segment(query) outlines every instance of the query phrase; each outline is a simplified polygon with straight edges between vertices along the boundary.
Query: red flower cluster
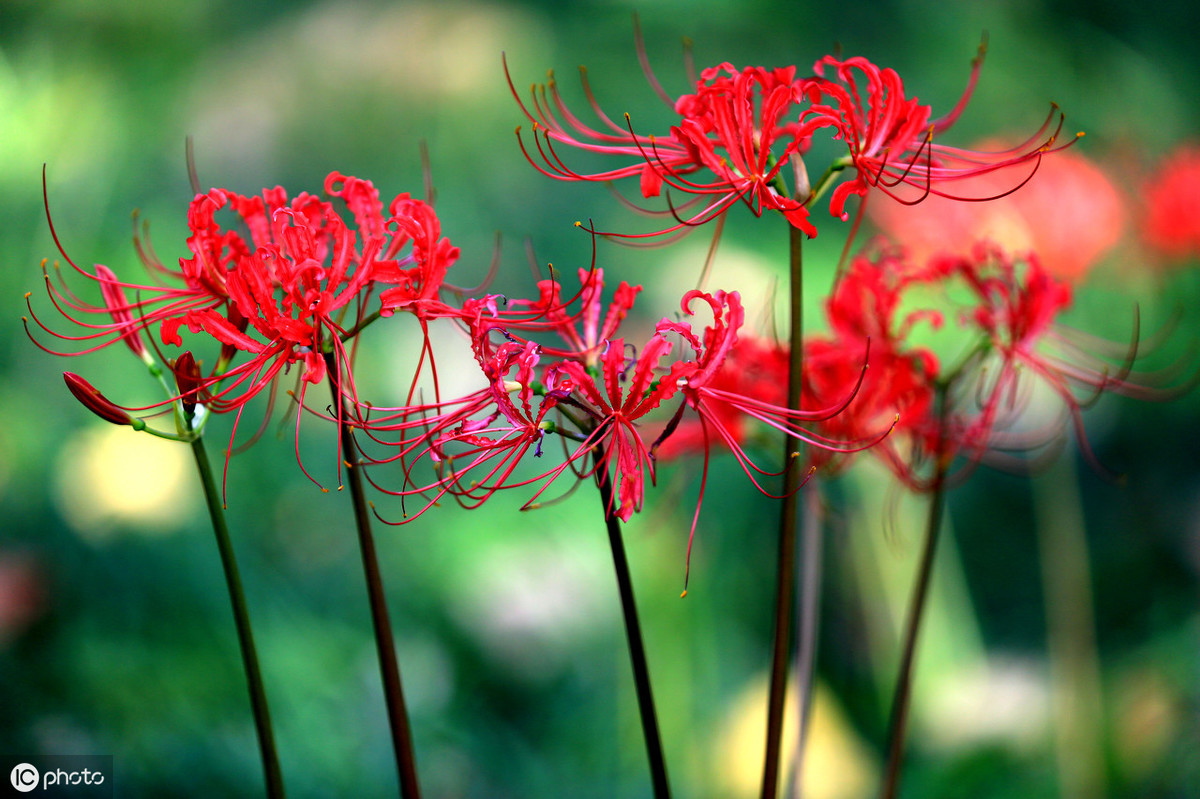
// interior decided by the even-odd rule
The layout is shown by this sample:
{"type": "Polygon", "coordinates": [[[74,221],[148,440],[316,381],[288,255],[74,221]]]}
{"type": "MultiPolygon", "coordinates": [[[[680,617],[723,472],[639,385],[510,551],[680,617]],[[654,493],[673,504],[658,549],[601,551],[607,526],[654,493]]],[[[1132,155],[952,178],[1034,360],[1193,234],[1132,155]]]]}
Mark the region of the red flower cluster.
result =
{"type": "Polygon", "coordinates": [[[649,234],[608,234],[633,238],[662,235],[714,220],[740,200],[757,215],[773,209],[811,237],[818,232],[808,216],[809,208],[827,184],[811,187],[803,159],[815,132],[827,127],[849,150],[827,175],[853,167],[854,179],[837,186],[831,199],[831,214],[846,219],[845,204],[852,193],[864,197],[875,187],[911,205],[932,194],[966,200],[1002,196],[1018,189],[1035,172],[1043,154],[1068,144],[1057,144],[1064,118],[1054,108],[1043,125],[1021,145],[997,152],[976,152],[946,146],[933,140],[955,122],[970,99],[982,62],[982,47],[961,99],[947,115],[933,120],[930,108],[907,96],[899,74],[858,57],[841,60],[826,56],[815,63],[813,76],[797,78],[795,67],[737,69],[727,63],[702,71],[693,93],[680,96],[672,103],[681,120],[664,136],[635,134],[630,124],[618,126],[599,107],[584,79],[585,94],[603,127],[599,130],[583,122],[563,101],[555,83],[533,88],[530,105],[522,102],[509,77],[509,86],[533,128],[536,156],[520,142],[527,159],[542,173],[560,180],[606,181],[638,176],[643,197],[658,196],[664,185],[695,198],[683,206],[670,206],[677,223],[649,234]],[[595,173],[583,173],[569,167],[558,154],[556,144],[626,159],[625,165],[595,173]],[[981,189],[986,193],[963,197],[952,185],[1000,173],[1027,164],[1026,172],[1011,177],[999,191],[991,183],[981,189]],[[792,176],[790,187],[783,174],[789,166],[792,176]]]}
{"type": "MultiPolygon", "coordinates": [[[[46,277],[47,289],[57,310],[85,331],[79,335],[65,335],[44,324],[29,306],[33,321],[47,334],[85,347],[59,355],[83,354],[122,340],[149,365],[156,363],[142,335],[156,331],[163,345],[184,347],[181,328],[214,339],[221,351],[208,372],[202,372],[189,352],[163,360],[172,364],[179,393],[150,406],[122,408],[125,413],[168,407],[180,402],[189,410],[199,403],[212,412],[241,412],[247,403],[294,366],[299,366],[299,399],[302,406],[306,388],[325,379],[329,364],[336,368],[332,378],[345,395],[354,400],[355,390],[344,340],[374,316],[405,310],[427,319],[447,309],[437,297],[447,271],[459,253],[440,233],[440,224],[431,206],[404,193],[392,199],[386,212],[372,183],[334,172],[326,178],[325,193],[344,202],[356,227],[351,228],[330,201],[305,193],[290,199],[280,186],[253,197],[218,188],[196,196],[188,212],[190,256],[180,259],[178,270],[165,267],[145,240],[137,239],[139,252],[154,284],[121,281],[110,268],[98,264],[92,273],[80,268],[59,248],[74,271],[100,286],[102,305],[82,301],[63,280],[59,286],[46,277]],[[230,212],[235,222],[249,232],[249,240],[217,216],[230,212]],[[378,290],[379,297],[373,311],[370,297],[378,290]]],[[[103,397],[90,385],[87,397],[103,397]]]]}
{"type": "Polygon", "coordinates": [[[744,316],[738,293],[690,291],[682,299],[683,313],[692,315],[694,301],[701,300],[711,311],[714,321],[699,332],[688,322],[663,319],[640,348],[621,334],[620,327],[640,289],[622,281],[606,311],[602,307],[603,272],[580,270],[583,289],[564,302],[557,281],[541,281],[537,301],[511,300],[502,312],[496,296],[467,301],[457,319],[467,327],[486,386],[466,397],[374,413],[365,426],[376,440],[399,448],[374,463],[404,462],[405,487],[388,492],[402,496],[427,495],[427,502],[415,516],[448,493],[473,507],[501,488],[540,484],[525,506],[535,505],[551,482],[570,469],[580,477],[611,470],[615,487],[613,514],[626,521],[643,506],[646,481],[654,482],[658,449],[668,443],[690,410],[706,441],[710,435],[730,447],[749,476],[765,473],[741,448],[741,435],[725,423],[730,408],[761,420],[792,437],[818,447],[858,450],[879,437],[841,444],[812,435],[801,425],[827,418],[841,407],[811,412],[789,411],[775,403],[724,387],[719,377],[736,348],[744,316]],[[531,448],[541,457],[544,435],[558,432],[569,444],[563,462],[531,476],[515,476],[518,462],[531,448]],[[435,463],[437,479],[416,485],[411,474],[416,460],[426,455],[435,463]],[[526,336],[553,332],[566,346],[538,343],[526,336]],[[661,410],[677,395],[682,398],[673,415],[661,410]]]}
{"type": "MultiPolygon", "coordinates": [[[[1171,393],[1147,387],[1149,376],[1132,379],[1129,368],[1137,347],[1119,353],[1056,323],[1059,315],[1071,305],[1071,286],[1051,276],[1033,252],[1014,257],[994,245],[980,244],[968,255],[935,257],[922,267],[912,266],[898,249],[880,249],[854,258],[824,305],[829,332],[805,339],[802,407],[811,427],[801,438],[817,445],[806,452],[810,464],[839,470],[851,462],[845,455],[869,448],[905,483],[918,491],[929,487],[929,464],[962,456],[961,480],[979,461],[1012,468],[1060,443],[1067,427],[1073,428],[1083,453],[1095,463],[1083,429],[1082,409],[1104,390],[1145,398],[1161,398],[1171,393]],[[1030,422],[1031,403],[1054,400],[1058,409],[1049,422],[1030,422]],[[1091,349],[1107,349],[1109,355],[1126,356],[1123,364],[1092,353],[1091,349]]],[[[664,453],[672,456],[709,449],[709,428],[742,459],[744,444],[778,417],[761,409],[780,404],[788,354],[787,345],[746,337],[738,339],[695,402],[706,411],[702,419],[683,422],[664,453]]]]}
{"type": "Polygon", "coordinates": [[[1129,380],[1129,363],[1115,365],[1089,352],[1084,338],[1055,321],[1071,302],[1071,287],[1050,275],[1033,252],[1013,257],[994,245],[980,243],[970,255],[936,257],[921,269],[907,265],[896,250],[858,256],[826,304],[831,334],[806,341],[806,390],[811,387],[810,402],[840,390],[848,380],[845,363],[862,357],[864,338],[870,337],[869,369],[859,393],[863,398],[821,426],[832,435],[850,436],[889,412],[900,413],[894,434],[873,449],[903,481],[915,488],[927,488],[923,464],[963,455],[966,473],[980,461],[1011,466],[1060,442],[1068,420],[1085,455],[1094,461],[1083,430],[1081,409],[1104,390],[1145,397],[1155,393],[1129,380]],[[922,322],[935,331],[947,323],[954,326],[949,366],[929,348],[912,344],[914,327],[922,322]],[[1029,427],[1025,410],[1047,396],[1057,400],[1059,411],[1054,421],[1029,427]]]}
{"type": "Polygon", "coordinates": [[[1179,148],[1167,156],[1156,172],[1146,182],[1143,193],[1145,206],[1142,230],[1147,244],[1168,257],[1176,259],[1200,256],[1200,215],[1196,212],[1200,204],[1200,148],[1193,144],[1179,148]]]}

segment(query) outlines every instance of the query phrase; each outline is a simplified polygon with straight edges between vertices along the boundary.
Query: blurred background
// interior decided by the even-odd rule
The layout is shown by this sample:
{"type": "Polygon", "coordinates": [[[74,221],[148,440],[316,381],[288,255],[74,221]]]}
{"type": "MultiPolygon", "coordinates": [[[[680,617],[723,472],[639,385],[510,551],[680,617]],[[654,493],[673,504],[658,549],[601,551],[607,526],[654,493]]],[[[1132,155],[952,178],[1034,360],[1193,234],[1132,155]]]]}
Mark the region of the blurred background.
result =
{"type": "MultiPolygon", "coordinates": [[[[1181,4],[1102,2],[855,3],[687,2],[117,2],[0,0],[0,295],[9,298],[0,326],[0,753],[114,754],[118,796],[261,796],[261,772],[220,567],[186,448],[99,422],[65,392],[60,373],[75,370],[123,405],[156,400],[144,368],[121,347],[72,360],[51,357],[32,346],[20,324],[26,291],[39,314],[53,321],[38,263],[56,257],[41,201],[43,163],[54,220],[66,251],[82,266],[100,262],[137,281],[129,213],[139,209],[166,264],[184,256],[189,189],[183,143],[192,135],[201,183],[253,195],[269,185],[317,192],[331,170],[371,179],[384,195],[424,191],[419,146],[427,143],[444,233],[463,250],[452,280],[470,286],[485,274],[497,231],[505,241],[498,290],[527,295],[533,282],[523,249],[568,270],[589,263],[592,242],[571,223],[590,218],[605,231],[651,224],[617,205],[603,186],[551,182],[528,166],[512,134],[524,121],[504,82],[502,51],[518,88],[555,73],[570,104],[586,111],[575,68],[586,63],[598,101],[614,119],[627,110],[640,130],[661,130],[670,118],[637,67],[630,13],[640,13],[651,64],[671,95],[688,92],[680,41],[691,38],[697,64],[809,65],[837,49],[899,70],[908,91],[942,114],[958,100],[983,31],[990,49],[972,104],[946,140],[965,145],[1030,133],[1055,101],[1086,138],[1072,150],[1102,172],[1101,184],[1049,192],[1042,210],[961,223],[1048,247],[1036,222],[1073,220],[1061,252],[1078,287],[1070,324],[1108,340],[1129,341],[1136,302],[1146,331],[1175,325],[1147,365],[1166,366],[1186,357],[1200,330],[1196,250],[1163,251],[1147,242],[1145,199],[1174,150],[1197,136],[1198,15],[1181,4]]],[[[905,795],[917,797],[1180,797],[1200,795],[1200,397],[1194,394],[1163,405],[1106,397],[1087,413],[1088,436],[1101,462],[1126,476],[1122,486],[1103,479],[1069,447],[1051,470],[1032,479],[982,470],[953,494],[919,658],[905,795]]],[[[609,553],[594,492],[585,485],[564,503],[522,514],[517,492],[471,514],[446,506],[410,525],[377,530],[424,787],[429,797],[650,796],[650,790],[609,553]]],[[[396,781],[347,498],[321,492],[299,473],[286,420],[229,465],[229,512],[277,730],[284,776],[292,797],[394,794],[396,781]]],[[[649,507],[625,528],[673,785],[678,796],[746,797],[758,794],[770,635],[776,512],[723,456],[713,464],[685,601],[681,599],[684,547],[698,488],[693,462],[664,468],[649,507]]],[[[900,625],[926,510],[867,459],[843,477],[823,482],[827,516],[818,687],[803,784],[812,799],[867,796],[876,790],[900,625]]],[[[787,269],[784,225],[734,210],[709,285],[741,290],[757,330],[769,335],[774,283],[787,269]]],[[[694,285],[709,241],[703,232],[667,249],[635,251],[600,242],[599,262],[611,276],[643,283],[644,331],[694,285]]],[[[418,339],[400,318],[366,333],[358,375],[365,393],[399,395],[418,339]]],[[[821,233],[806,253],[808,314],[815,329],[847,227],[817,212],[821,233]]],[[[300,451],[318,480],[334,481],[331,431],[305,423],[300,451]]],[[[451,385],[474,366],[449,356],[439,365],[451,385]]],[[[230,420],[213,420],[209,447],[222,449],[230,420]]]]}

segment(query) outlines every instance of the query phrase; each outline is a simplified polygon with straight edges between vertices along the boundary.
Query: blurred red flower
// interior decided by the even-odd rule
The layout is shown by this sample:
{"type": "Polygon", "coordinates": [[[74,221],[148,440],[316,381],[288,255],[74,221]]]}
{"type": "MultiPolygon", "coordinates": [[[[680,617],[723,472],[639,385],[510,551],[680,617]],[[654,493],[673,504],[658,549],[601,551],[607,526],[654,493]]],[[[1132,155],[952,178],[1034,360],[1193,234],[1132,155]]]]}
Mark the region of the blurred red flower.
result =
{"type": "Polygon", "coordinates": [[[1176,149],[1165,158],[1159,168],[1146,182],[1143,189],[1144,214],[1141,229],[1145,242],[1169,258],[1200,257],[1200,146],[1189,144],[1176,149]]]}
{"type": "MultiPolygon", "coordinates": [[[[1127,210],[1123,198],[1104,169],[1073,149],[1043,160],[1036,174],[1019,191],[986,202],[965,203],[938,196],[930,197],[914,208],[887,197],[878,197],[868,205],[868,215],[889,238],[906,248],[910,262],[921,263],[940,253],[968,255],[978,240],[991,240],[1010,252],[1035,251],[1046,270],[1056,278],[1077,282],[1119,241],[1127,224],[1127,210]]],[[[985,192],[1001,193],[1010,182],[1000,174],[977,176],[978,186],[985,192]]]]}

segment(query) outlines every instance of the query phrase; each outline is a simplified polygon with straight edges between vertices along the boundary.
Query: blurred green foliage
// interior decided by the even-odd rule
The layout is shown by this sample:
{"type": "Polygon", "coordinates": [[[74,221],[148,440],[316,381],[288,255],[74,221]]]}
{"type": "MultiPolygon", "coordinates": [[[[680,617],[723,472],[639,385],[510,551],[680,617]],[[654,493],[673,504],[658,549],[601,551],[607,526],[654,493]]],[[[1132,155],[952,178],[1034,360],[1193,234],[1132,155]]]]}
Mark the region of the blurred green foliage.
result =
{"type": "MultiPolygon", "coordinates": [[[[134,465],[97,467],[83,442],[134,432],[104,429],[62,390],[61,370],[78,371],[122,403],[153,396],[142,367],[118,347],[70,363],[38,352],[20,326],[24,292],[48,315],[37,264],[56,255],[42,211],[41,168],[63,247],[79,262],[136,274],[128,213],[139,207],[167,264],[183,255],[189,197],[183,141],[193,135],[201,182],[250,194],[272,185],[317,192],[330,170],[370,178],[384,195],[423,191],[418,145],[428,144],[443,231],[464,250],[456,281],[469,286],[485,274],[496,230],[505,238],[500,291],[529,292],[522,240],[561,269],[587,265],[592,243],[571,224],[590,217],[604,230],[630,221],[602,187],[541,179],[519,155],[512,128],[523,120],[503,81],[502,50],[518,88],[555,71],[566,95],[581,105],[574,68],[585,63],[602,106],[651,130],[668,118],[636,66],[628,3],[120,2],[8,0],[0,8],[0,296],[10,298],[0,331],[0,753],[113,753],[119,796],[258,796],[261,772],[217,556],[186,472],[143,509],[134,465]],[[128,511],[106,508],[114,484],[131,494],[128,511]]],[[[1179,797],[1200,795],[1200,466],[1196,396],[1160,406],[1105,399],[1088,417],[1099,458],[1129,476],[1119,490],[1078,463],[1036,491],[1027,479],[982,471],[949,499],[955,545],[943,554],[921,669],[906,796],[939,797],[1055,796],[1064,777],[1057,761],[1038,505],[1078,485],[1093,608],[1096,687],[1097,796],[1179,797]]],[[[500,497],[475,514],[448,507],[379,535],[423,781],[430,797],[649,796],[626,652],[597,502],[586,485],[563,504],[519,514],[517,497],[500,497]]],[[[899,69],[912,93],[941,109],[958,98],[982,30],[991,47],[975,98],[955,132],[961,142],[1034,128],[1052,99],[1089,135],[1079,147],[1112,168],[1135,198],[1140,178],[1170,146],[1196,136],[1200,67],[1195,10],[1124,2],[818,3],[662,1],[638,7],[653,68],[672,93],[686,90],[679,38],[693,39],[697,63],[809,64],[835,48],[899,69]]],[[[229,465],[229,510],[274,713],[285,778],[292,796],[388,795],[396,785],[347,498],[321,492],[298,471],[287,422],[229,465]]],[[[672,777],[679,796],[753,795],[762,726],[743,723],[765,700],[775,510],[719,458],[705,502],[688,598],[679,602],[683,546],[697,489],[690,466],[664,468],[656,505],[626,527],[672,777]]],[[[879,636],[904,603],[923,507],[918,499],[893,503],[880,473],[830,482],[818,730],[834,759],[809,758],[813,798],[873,792],[896,644],[879,636]]],[[[1195,274],[1146,273],[1135,244],[1120,249],[1081,292],[1072,322],[1097,335],[1126,340],[1135,300],[1151,329],[1183,310],[1163,364],[1200,335],[1195,274]]],[[[648,289],[644,325],[667,313],[698,272],[706,242],[690,241],[677,250],[630,251],[601,242],[599,265],[648,289]]],[[[786,241],[781,225],[734,213],[723,241],[717,276],[748,281],[748,303],[768,303],[770,277],[783,275],[786,241]]],[[[366,334],[360,377],[374,390],[398,392],[417,337],[399,322],[366,334]]],[[[844,235],[831,226],[810,246],[809,318],[816,320],[844,235]]],[[[330,431],[305,423],[300,449],[319,480],[334,481],[330,431]]],[[[230,428],[217,419],[208,439],[217,450],[230,428]]]]}

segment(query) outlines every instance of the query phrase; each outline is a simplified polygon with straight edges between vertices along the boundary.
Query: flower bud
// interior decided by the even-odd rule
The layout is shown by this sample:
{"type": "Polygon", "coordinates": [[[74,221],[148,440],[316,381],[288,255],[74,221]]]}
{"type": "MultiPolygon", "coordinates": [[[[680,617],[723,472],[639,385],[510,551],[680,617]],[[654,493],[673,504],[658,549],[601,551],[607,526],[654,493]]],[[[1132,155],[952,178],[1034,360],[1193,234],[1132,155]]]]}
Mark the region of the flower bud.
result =
{"type": "Polygon", "coordinates": [[[132,306],[128,303],[123,289],[115,273],[106,266],[96,263],[95,268],[105,305],[117,326],[123,329],[122,338],[132,351],[145,362],[150,356],[140,334],[140,328],[135,320],[131,311],[132,306]]]}
{"type": "Polygon", "coordinates": [[[185,414],[190,417],[194,414],[202,384],[202,375],[190,349],[175,359],[172,368],[185,414]]]}
{"type": "Polygon", "coordinates": [[[64,372],[64,379],[68,388],[78,401],[99,417],[114,424],[134,426],[139,429],[145,424],[140,420],[136,420],[123,409],[106,398],[93,386],[87,381],[76,374],[69,372],[64,372]]]}

